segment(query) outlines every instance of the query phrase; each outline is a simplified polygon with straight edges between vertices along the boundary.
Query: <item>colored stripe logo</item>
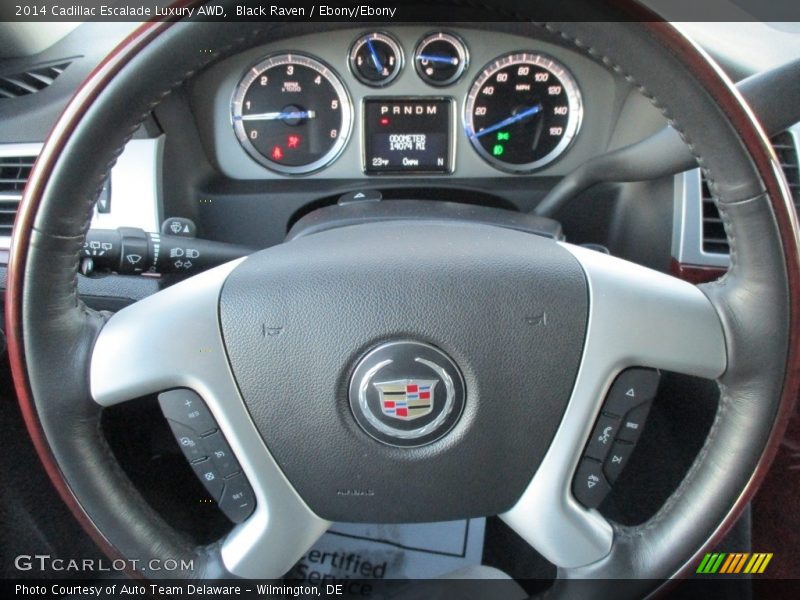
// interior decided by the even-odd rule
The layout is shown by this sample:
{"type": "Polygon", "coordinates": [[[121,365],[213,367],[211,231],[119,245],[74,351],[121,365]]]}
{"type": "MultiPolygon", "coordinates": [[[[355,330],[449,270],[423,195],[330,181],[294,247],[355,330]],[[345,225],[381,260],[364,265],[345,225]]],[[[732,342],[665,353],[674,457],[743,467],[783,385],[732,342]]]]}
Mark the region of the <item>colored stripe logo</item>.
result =
{"type": "Polygon", "coordinates": [[[773,553],[707,553],[696,570],[697,574],[759,574],[764,573],[773,556],[773,553]]]}

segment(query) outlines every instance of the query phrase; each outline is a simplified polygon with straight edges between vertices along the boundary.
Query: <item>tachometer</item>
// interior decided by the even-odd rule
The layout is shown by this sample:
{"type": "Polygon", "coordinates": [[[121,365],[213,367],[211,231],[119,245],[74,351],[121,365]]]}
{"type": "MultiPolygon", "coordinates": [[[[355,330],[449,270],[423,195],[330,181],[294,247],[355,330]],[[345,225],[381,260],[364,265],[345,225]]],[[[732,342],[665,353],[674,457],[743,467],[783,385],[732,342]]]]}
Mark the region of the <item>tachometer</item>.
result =
{"type": "Polygon", "coordinates": [[[352,125],[352,104],[342,83],[331,69],[316,59],[300,54],[281,54],[267,58],[250,69],[237,86],[232,101],[232,122],[237,138],[248,153],[260,163],[276,171],[289,174],[302,174],[318,170],[333,161],[343,149],[348,139],[352,125]]]}
{"type": "Polygon", "coordinates": [[[465,106],[464,124],[466,133],[477,152],[491,164],[501,169],[516,172],[528,172],[545,166],[562,154],[574,138],[579,128],[582,117],[582,102],[577,84],[565,67],[549,57],[532,53],[514,53],[497,59],[484,68],[472,85],[465,106]]]}

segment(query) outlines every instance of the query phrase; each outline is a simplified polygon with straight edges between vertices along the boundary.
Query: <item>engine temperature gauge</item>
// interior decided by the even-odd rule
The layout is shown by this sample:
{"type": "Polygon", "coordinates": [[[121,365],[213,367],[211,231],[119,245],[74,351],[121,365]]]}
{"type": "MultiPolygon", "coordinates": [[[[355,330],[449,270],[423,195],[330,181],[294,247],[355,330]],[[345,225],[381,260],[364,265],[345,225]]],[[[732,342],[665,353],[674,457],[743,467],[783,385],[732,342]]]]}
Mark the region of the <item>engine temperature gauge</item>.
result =
{"type": "Polygon", "coordinates": [[[403,65],[403,56],[401,47],[394,38],[384,33],[370,33],[359,38],[352,46],[349,57],[349,61],[352,72],[362,83],[374,87],[383,87],[392,82],[399,74],[403,65]]]}
{"type": "Polygon", "coordinates": [[[468,54],[464,43],[454,35],[440,32],[431,34],[422,39],[416,49],[414,58],[415,68],[420,77],[430,85],[439,86],[445,86],[455,83],[464,72],[468,64],[468,54]]]}

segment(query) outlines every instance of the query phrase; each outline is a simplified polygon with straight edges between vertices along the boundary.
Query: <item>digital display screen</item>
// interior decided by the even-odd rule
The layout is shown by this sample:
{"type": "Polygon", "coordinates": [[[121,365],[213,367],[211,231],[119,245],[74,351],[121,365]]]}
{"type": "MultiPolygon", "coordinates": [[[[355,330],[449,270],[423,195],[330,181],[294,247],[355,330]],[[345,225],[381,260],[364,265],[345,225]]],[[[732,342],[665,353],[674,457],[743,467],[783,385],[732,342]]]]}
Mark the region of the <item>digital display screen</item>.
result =
{"type": "Polygon", "coordinates": [[[443,98],[423,98],[373,98],[364,100],[364,138],[365,172],[369,174],[397,173],[452,173],[452,100],[443,98]]]}

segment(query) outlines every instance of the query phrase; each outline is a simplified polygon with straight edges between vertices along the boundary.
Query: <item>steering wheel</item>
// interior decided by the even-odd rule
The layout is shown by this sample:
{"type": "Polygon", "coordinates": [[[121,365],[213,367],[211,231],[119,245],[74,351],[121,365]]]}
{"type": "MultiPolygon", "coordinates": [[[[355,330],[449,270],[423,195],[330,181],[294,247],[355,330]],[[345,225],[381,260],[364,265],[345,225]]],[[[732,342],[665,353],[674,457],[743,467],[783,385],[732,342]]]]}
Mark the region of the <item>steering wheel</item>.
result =
{"type": "MultiPolygon", "coordinates": [[[[787,187],[765,136],[728,79],[671,25],[650,18],[620,23],[609,11],[592,23],[525,24],[531,36],[550,36],[623,75],[658,107],[684,138],[706,173],[730,239],[731,268],[719,283],[697,286],[591,250],[492,225],[430,220],[356,225],[306,236],[190,278],[112,315],[88,310],[76,292],[78,258],[98,189],[134,129],[167,94],[209,63],[282,33],[276,24],[146,23],[105,59],[76,94],[46,142],[27,187],[14,234],[8,288],[9,357],[26,424],[53,483],[80,522],[112,557],[192,560],[194,569],[172,573],[186,578],[281,577],[333,521],[425,521],[497,514],[559,569],[554,594],[570,595],[572,579],[641,579],[631,593],[644,594],[660,581],[680,574],[705,547],[719,540],[752,496],[773,455],[798,389],[798,238],[787,187]],[[623,528],[577,502],[570,488],[581,454],[612,380],[630,366],[658,368],[717,380],[721,391],[719,410],[704,445],[682,483],[655,516],[640,526],[623,528]],[[192,390],[206,407],[230,445],[254,494],[255,509],[224,538],[204,547],[193,544],[149,508],[110,452],[99,426],[102,407],[173,389],[192,390]],[[397,377],[428,362],[446,414],[434,428],[400,425],[387,433],[368,418],[369,384],[384,367],[397,377]]],[[[516,18],[532,18],[527,2],[509,7],[516,18]]]]}

